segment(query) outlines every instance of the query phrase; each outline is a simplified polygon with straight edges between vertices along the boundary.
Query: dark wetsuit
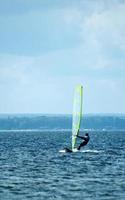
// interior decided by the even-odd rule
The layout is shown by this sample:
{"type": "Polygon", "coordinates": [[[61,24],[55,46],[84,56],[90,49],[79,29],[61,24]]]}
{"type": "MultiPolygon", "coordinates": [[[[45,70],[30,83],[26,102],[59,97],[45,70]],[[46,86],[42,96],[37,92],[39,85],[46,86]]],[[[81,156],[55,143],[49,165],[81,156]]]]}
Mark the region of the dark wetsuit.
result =
{"type": "Polygon", "coordinates": [[[76,136],[79,138],[83,139],[83,140],[79,146],[78,149],[79,151],[81,148],[81,147],[85,146],[89,141],[90,138],[88,134],[86,137],[86,134],[85,136],[81,137],[83,136],[76,136]]]}
{"type": "MultiPolygon", "coordinates": [[[[86,145],[89,141],[90,138],[89,135],[84,135],[86,136],[77,136],[77,137],[82,139],[83,140],[77,149],[80,150],[81,148],[82,147],[86,145]]],[[[71,152],[73,151],[68,148],[65,148],[65,151],[70,153],[71,152]]]]}

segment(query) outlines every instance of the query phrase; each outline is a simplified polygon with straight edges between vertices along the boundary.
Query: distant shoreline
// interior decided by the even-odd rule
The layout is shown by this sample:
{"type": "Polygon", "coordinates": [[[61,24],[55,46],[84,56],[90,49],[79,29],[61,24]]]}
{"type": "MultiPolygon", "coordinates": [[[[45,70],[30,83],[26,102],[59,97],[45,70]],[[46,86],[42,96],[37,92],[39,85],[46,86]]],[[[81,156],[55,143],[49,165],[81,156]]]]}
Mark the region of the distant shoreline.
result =
{"type": "MultiPolygon", "coordinates": [[[[57,114],[41,113],[0,113],[0,118],[3,117],[15,116],[18,117],[35,117],[40,116],[44,117],[42,116],[49,117],[63,117],[61,116],[71,117],[72,115],[72,113],[68,114],[61,113],[57,114]]],[[[102,116],[106,117],[105,116],[109,117],[109,116],[111,117],[116,116],[120,117],[121,116],[125,117],[125,113],[86,113],[84,114],[83,112],[83,117],[94,116],[99,116],[104,117],[102,116]]]]}
{"type": "MultiPolygon", "coordinates": [[[[0,114],[0,131],[5,131],[3,130],[10,131],[18,131],[16,130],[25,131],[51,131],[51,130],[55,131],[68,130],[70,131],[72,128],[72,115],[48,115],[38,114],[40,115],[34,114],[28,114],[22,115],[24,114],[19,115],[15,114],[3,114],[5,115],[0,114]]],[[[81,122],[81,130],[90,131],[100,131],[125,130],[125,115],[115,115],[111,114],[113,115],[83,115],[81,122]]]]}

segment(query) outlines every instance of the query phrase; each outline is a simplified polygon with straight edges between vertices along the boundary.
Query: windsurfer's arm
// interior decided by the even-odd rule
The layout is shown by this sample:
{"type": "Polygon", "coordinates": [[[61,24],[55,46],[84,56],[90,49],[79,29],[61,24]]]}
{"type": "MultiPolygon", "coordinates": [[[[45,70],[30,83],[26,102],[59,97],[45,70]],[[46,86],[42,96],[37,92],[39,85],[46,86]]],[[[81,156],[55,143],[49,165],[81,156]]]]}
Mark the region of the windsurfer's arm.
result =
{"type": "Polygon", "coordinates": [[[83,139],[85,138],[82,136],[77,135],[78,138],[83,139]]]}

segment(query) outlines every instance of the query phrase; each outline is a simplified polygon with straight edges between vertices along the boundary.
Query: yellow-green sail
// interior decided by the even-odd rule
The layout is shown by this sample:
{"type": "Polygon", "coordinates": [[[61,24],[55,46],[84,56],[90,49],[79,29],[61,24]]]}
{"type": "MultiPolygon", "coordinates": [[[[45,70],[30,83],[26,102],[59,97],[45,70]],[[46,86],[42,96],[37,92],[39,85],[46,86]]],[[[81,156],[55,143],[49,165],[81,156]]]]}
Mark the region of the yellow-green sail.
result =
{"type": "Polygon", "coordinates": [[[83,92],[83,87],[80,85],[78,85],[77,87],[76,85],[74,97],[73,112],[72,127],[72,149],[73,151],[76,147],[76,141],[77,137],[76,137],[79,133],[80,126],[82,115],[82,108],[83,92]]]}

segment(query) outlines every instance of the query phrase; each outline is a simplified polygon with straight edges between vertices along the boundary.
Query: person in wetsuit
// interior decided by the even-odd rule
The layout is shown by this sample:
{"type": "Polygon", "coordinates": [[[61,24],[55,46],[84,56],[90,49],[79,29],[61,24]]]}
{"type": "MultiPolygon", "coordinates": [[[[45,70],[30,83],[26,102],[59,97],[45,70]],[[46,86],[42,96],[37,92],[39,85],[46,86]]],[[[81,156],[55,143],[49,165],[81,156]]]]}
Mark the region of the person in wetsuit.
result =
{"type": "Polygon", "coordinates": [[[81,148],[82,147],[86,145],[87,145],[88,141],[89,143],[90,138],[88,133],[85,133],[85,136],[76,136],[79,138],[83,140],[80,144],[78,148],[76,149],[80,150],[81,148]]]}
{"type": "MultiPolygon", "coordinates": [[[[88,141],[89,143],[90,138],[88,133],[85,133],[85,136],[75,136],[83,140],[80,144],[78,148],[76,149],[78,150],[82,149],[80,148],[82,147],[86,145],[87,145],[88,141]]],[[[71,152],[73,151],[67,148],[65,148],[65,151],[67,152],[71,152]]]]}

